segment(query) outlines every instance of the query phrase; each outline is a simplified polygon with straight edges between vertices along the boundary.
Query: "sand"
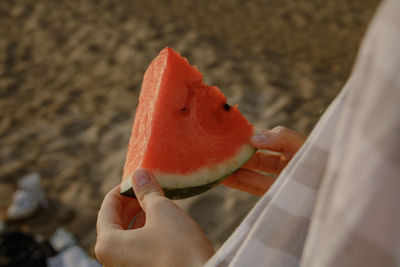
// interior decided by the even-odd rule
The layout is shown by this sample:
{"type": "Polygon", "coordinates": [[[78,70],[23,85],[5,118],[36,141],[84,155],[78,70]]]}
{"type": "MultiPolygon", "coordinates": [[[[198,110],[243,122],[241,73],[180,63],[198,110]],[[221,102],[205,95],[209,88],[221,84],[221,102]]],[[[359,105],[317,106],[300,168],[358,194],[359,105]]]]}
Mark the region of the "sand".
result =
{"type": "MultiPolygon", "coordinates": [[[[167,45],[186,57],[202,71],[206,83],[219,86],[228,98],[230,104],[238,103],[242,113],[260,129],[283,125],[307,135],[349,76],[360,41],[379,1],[375,0],[334,1],[312,0],[286,1],[273,0],[267,1],[189,1],[181,0],[159,1],[81,1],[23,0],[22,1],[0,1],[0,210],[4,213],[19,177],[36,170],[42,174],[42,184],[51,206],[30,219],[8,225],[48,237],[60,226],[73,233],[81,245],[92,255],[96,237],[95,223],[98,210],[105,193],[119,182],[143,74],[150,61],[167,45]]],[[[200,225],[216,248],[220,246],[259,198],[231,189],[219,186],[206,194],[179,202],[200,225]]]]}

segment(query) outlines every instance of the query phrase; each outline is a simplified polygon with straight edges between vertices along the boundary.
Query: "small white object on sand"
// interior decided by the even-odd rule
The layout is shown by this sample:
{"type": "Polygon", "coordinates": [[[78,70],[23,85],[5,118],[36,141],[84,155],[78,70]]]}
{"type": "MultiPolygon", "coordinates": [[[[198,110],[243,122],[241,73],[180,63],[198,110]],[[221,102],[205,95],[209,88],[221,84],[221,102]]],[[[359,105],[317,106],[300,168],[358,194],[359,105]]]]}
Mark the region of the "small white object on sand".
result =
{"type": "Polygon", "coordinates": [[[43,190],[40,185],[40,174],[36,172],[27,175],[21,178],[18,183],[18,190],[14,193],[13,200],[7,211],[6,216],[7,220],[20,220],[31,216],[38,211],[39,207],[47,208],[48,203],[43,190]]]}

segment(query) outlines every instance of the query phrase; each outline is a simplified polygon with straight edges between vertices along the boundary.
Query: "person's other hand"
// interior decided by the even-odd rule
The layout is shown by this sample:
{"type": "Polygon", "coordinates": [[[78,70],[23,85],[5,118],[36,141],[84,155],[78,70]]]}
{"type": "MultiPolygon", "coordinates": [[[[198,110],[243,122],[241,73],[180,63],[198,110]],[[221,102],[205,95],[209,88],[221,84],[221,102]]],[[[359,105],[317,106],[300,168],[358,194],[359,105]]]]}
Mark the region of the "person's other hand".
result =
{"type": "Polygon", "coordinates": [[[132,183],[137,200],[119,195],[119,186],[110,191],[106,196],[99,211],[97,223],[97,240],[95,248],[95,253],[100,262],[106,266],[202,266],[214,252],[211,245],[198,225],[193,221],[191,217],[172,201],[166,198],[154,177],[147,170],[141,169],[134,173],[132,183]],[[131,229],[127,229],[133,217],[136,217],[131,229]]]}
{"type": "Polygon", "coordinates": [[[288,163],[306,140],[306,137],[294,131],[281,126],[277,126],[271,130],[262,130],[260,134],[252,136],[251,141],[252,145],[259,149],[267,150],[277,152],[272,154],[267,152],[258,152],[238,170],[227,178],[223,183],[224,185],[259,196],[263,195],[268,190],[275,180],[275,177],[264,175],[255,171],[259,171],[274,175],[279,175],[282,170],[288,163]]]}

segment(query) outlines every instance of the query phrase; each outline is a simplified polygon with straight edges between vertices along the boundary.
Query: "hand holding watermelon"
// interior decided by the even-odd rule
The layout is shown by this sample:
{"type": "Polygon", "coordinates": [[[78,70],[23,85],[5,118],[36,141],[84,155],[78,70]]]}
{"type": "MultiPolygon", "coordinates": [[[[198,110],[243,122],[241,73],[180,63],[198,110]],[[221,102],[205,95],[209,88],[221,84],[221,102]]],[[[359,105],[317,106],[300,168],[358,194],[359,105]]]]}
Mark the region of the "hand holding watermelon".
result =
{"type": "MultiPolygon", "coordinates": [[[[153,175],[143,169],[140,169],[133,174],[132,186],[137,199],[128,198],[119,194],[120,186],[116,187],[106,195],[99,213],[97,224],[98,236],[95,251],[98,258],[105,266],[189,266],[202,265],[214,252],[212,247],[198,225],[192,220],[190,216],[164,195],[162,190],[153,175]],[[131,219],[135,217],[132,230],[128,230],[131,219]]],[[[271,185],[275,179],[258,173],[252,170],[262,171],[278,175],[305,141],[305,137],[293,131],[283,127],[277,127],[269,131],[263,130],[260,135],[256,135],[251,138],[252,144],[258,148],[278,152],[282,155],[275,155],[261,152],[257,152],[245,165],[226,180],[224,184],[231,187],[257,195],[263,194],[271,185]]]]}
{"type": "Polygon", "coordinates": [[[224,185],[250,193],[259,196],[263,195],[275,181],[274,177],[263,175],[254,171],[261,171],[275,175],[279,175],[282,170],[292,158],[305,141],[306,137],[294,131],[281,126],[277,126],[271,130],[262,130],[261,134],[253,136],[251,140],[252,145],[259,149],[263,149],[278,152],[279,155],[270,153],[258,152],[237,171],[227,178],[223,183],[224,185]]]}
{"type": "Polygon", "coordinates": [[[98,215],[97,228],[98,233],[95,253],[102,264],[106,266],[202,266],[214,252],[211,245],[198,225],[194,222],[192,218],[171,200],[166,198],[161,188],[152,174],[143,169],[139,169],[134,174],[132,180],[132,186],[137,199],[128,198],[119,194],[119,186],[110,191],[105,197],[98,215]],[[132,229],[128,230],[131,218],[135,218],[132,229]]]}

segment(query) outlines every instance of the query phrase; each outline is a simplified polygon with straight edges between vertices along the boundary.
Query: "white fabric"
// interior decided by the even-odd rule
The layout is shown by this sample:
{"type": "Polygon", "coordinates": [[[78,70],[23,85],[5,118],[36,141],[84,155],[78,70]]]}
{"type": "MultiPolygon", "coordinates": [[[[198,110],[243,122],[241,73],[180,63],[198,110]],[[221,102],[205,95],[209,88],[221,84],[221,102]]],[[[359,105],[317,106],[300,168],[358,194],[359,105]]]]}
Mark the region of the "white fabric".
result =
{"type": "Polygon", "coordinates": [[[387,0],[380,6],[363,42],[351,77],[343,89],[324,114],[303,146],[285,169],[271,188],[260,200],[232,235],[206,264],[207,267],[218,266],[288,266],[316,267],[327,266],[400,266],[400,52],[400,0],[387,0]]]}

